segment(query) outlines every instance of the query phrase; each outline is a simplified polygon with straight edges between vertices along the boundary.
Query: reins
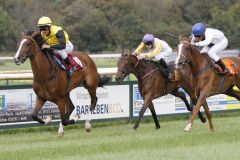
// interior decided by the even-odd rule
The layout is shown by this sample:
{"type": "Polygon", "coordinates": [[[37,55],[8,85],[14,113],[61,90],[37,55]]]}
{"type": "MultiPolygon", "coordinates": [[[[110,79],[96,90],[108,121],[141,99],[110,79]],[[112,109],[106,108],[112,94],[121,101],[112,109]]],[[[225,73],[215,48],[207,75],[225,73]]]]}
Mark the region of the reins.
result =
{"type": "MultiPolygon", "coordinates": [[[[50,73],[51,75],[49,80],[50,80],[56,77],[56,75],[59,69],[58,69],[56,65],[54,66],[56,67],[53,67],[53,63],[51,62],[51,58],[52,59],[50,55],[48,55],[51,53],[46,54],[46,56],[48,60],[48,61],[50,64],[51,69],[50,67],[50,73]]],[[[40,47],[39,47],[40,49],[36,51],[35,47],[33,47],[34,51],[33,49],[33,53],[27,55],[31,55],[28,57],[31,58],[33,57],[40,52],[41,54],[42,52],[42,51],[40,47]]],[[[30,39],[32,43],[37,43],[35,39],[34,39],[30,36],[24,36],[24,38],[30,39]]]]}

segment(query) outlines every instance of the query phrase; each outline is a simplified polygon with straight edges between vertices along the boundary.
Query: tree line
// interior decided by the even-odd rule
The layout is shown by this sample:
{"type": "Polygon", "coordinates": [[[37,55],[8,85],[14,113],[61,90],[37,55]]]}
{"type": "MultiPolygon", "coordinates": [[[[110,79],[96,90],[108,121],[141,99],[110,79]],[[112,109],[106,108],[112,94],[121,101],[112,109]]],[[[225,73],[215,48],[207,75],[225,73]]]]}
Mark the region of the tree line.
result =
{"type": "Polygon", "coordinates": [[[75,50],[81,50],[93,53],[104,51],[115,51],[121,49],[135,49],[140,42],[144,34],[151,33],[157,37],[166,41],[175,49],[178,43],[178,39],[165,33],[177,35],[189,36],[191,33],[191,28],[194,23],[201,22],[205,24],[209,27],[216,28],[224,32],[229,41],[228,48],[235,49],[240,47],[240,0],[211,0],[213,1],[205,0],[150,0],[146,1],[142,0],[73,0],[40,0],[23,0],[19,1],[15,0],[0,0],[0,52],[11,51],[16,51],[18,43],[23,33],[29,30],[38,31],[37,24],[38,19],[42,16],[49,16],[52,20],[54,24],[62,26],[68,33],[72,42],[75,46],[75,50]]]}

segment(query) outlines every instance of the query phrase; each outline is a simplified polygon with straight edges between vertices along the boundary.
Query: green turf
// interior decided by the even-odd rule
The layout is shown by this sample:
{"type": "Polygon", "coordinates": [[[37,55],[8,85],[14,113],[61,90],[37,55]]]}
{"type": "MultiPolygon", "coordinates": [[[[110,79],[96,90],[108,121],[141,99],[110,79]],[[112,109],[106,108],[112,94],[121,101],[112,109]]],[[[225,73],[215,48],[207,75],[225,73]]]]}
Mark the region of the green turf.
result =
{"type": "Polygon", "coordinates": [[[133,123],[129,123],[120,121],[119,123],[115,121],[114,124],[108,123],[104,123],[104,125],[99,125],[93,124],[93,129],[91,133],[86,133],[81,125],[76,125],[72,127],[65,129],[65,134],[63,138],[57,138],[56,127],[41,127],[41,129],[19,129],[14,132],[6,132],[0,134],[0,159],[7,160],[7,159],[40,160],[44,159],[45,160],[65,159],[70,160],[119,160],[178,160],[217,160],[224,159],[239,160],[240,142],[240,138],[239,134],[240,130],[240,126],[239,117],[236,116],[232,117],[215,117],[213,120],[216,129],[215,133],[210,133],[207,124],[201,124],[197,119],[190,134],[182,131],[187,122],[186,120],[181,119],[168,121],[164,120],[162,121],[160,130],[156,130],[152,121],[150,123],[142,122],[137,132],[132,129],[133,123]]]}

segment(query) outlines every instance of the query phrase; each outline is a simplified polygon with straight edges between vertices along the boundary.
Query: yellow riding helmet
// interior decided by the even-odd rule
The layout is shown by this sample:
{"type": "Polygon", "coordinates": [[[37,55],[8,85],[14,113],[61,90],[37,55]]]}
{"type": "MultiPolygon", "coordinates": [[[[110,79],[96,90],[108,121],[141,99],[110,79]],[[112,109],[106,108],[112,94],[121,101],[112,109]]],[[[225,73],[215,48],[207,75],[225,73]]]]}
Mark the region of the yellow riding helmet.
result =
{"type": "Polygon", "coordinates": [[[45,26],[51,26],[52,24],[52,22],[50,18],[45,16],[41,17],[38,21],[38,26],[37,24],[38,27],[45,26]]]}

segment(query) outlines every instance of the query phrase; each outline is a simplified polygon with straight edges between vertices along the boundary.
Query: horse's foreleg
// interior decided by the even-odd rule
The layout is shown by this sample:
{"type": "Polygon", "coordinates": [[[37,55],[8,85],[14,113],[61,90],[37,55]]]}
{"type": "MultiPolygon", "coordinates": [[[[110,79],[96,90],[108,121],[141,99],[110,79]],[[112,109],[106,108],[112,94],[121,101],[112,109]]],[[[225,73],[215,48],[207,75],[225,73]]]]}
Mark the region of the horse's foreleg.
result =
{"type": "MultiPolygon", "coordinates": [[[[200,119],[202,123],[206,123],[206,119],[200,111],[199,109],[198,114],[198,116],[200,119]]],[[[194,105],[198,104],[197,103],[197,99],[194,94],[189,94],[190,97],[194,105]]],[[[207,105],[207,103],[205,104],[207,105]]],[[[208,107],[209,106],[207,106],[207,107],[208,107]]]]}
{"type": "Polygon", "coordinates": [[[136,130],[139,126],[140,121],[142,118],[147,108],[147,106],[145,105],[143,105],[139,113],[139,116],[133,128],[136,130]]]}
{"type": "Polygon", "coordinates": [[[46,101],[46,100],[43,99],[37,96],[36,99],[35,107],[33,112],[32,112],[31,116],[33,120],[37,121],[42,124],[45,124],[45,121],[41,120],[43,119],[38,118],[38,114],[42,107],[46,101]]]}
{"type": "MultiPolygon", "coordinates": [[[[177,90],[176,92],[173,92],[173,96],[174,95],[178,97],[183,100],[189,112],[190,110],[192,113],[194,106],[190,106],[190,104],[188,102],[184,93],[177,90]]],[[[195,106],[197,102],[197,99],[194,92],[190,89],[190,88],[189,86],[187,90],[186,90],[192,101],[195,106]]],[[[200,111],[198,111],[198,115],[202,123],[205,123],[206,122],[206,118],[204,117],[200,111]]]]}
{"type": "Polygon", "coordinates": [[[156,126],[156,129],[159,129],[160,128],[160,124],[157,117],[153,103],[151,102],[149,105],[150,110],[156,126]]]}
{"type": "Polygon", "coordinates": [[[200,110],[200,108],[204,102],[205,100],[206,102],[206,97],[200,94],[200,95],[197,102],[196,106],[194,107],[190,121],[190,122],[184,129],[184,131],[189,132],[190,132],[195,118],[198,113],[200,110]]]}
{"type": "Polygon", "coordinates": [[[204,110],[208,119],[210,130],[210,131],[214,132],[214,126],[212,120],[211,112],[210,111],[207,103],[206,100],[205,100],[203,104],[204,110]]]}
{"type": "Polygon", "coordinates": [[[142,107],[139,113],[138,119],[137,120],[133,128],[136,129],[139,127],[139,124],[145,112],[149,105],[152,101],[153,100],[149,97],[153,97],[150,95],[146,96],[143,96],[144,102],[142,107]]]}

